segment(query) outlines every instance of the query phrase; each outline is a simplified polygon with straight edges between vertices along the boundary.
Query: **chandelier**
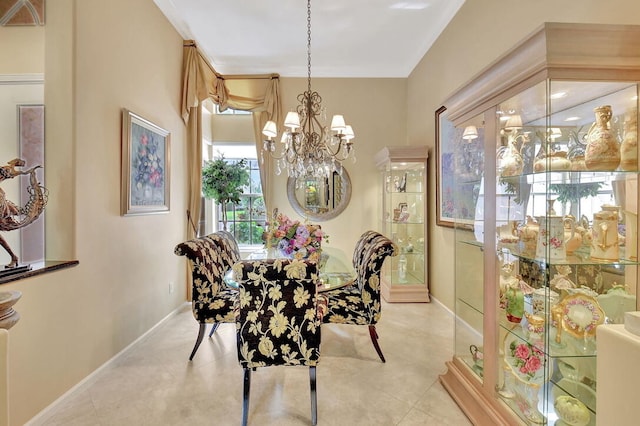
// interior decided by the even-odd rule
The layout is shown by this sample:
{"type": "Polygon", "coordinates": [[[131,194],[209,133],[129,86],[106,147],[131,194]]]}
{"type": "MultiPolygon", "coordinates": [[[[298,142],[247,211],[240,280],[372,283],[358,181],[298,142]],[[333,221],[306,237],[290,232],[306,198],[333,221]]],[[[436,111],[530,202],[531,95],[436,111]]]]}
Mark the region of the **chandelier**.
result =
{"type": "Polygon", "coordinates": [[[279,142],[283,143],[282,153],[276,153],[276,138],[278,134],[276,123],[272,121],[267,122],[262,131],[263,135],[267,137],[263,144],[262,161],[266,152],[276,160],[276,174],[280,175],[282,168],[287,170],[288,176],[295,178],[309,176],[320,178],[327,178],[335,172],[341,172],[343,161],[350,157],[355,163],[355,151],[353,147],[354,132],[351,126],[346,124],[343,115],[334,115],[329,128],[325,125],[326,119],[325,109],[321,105],[322,99],[319,94],[311,90],[311,0],[307,0],[307,90],[296,97],[299,103],[295,110],[287,113],[284,123],[284,130],[279,142]]]}

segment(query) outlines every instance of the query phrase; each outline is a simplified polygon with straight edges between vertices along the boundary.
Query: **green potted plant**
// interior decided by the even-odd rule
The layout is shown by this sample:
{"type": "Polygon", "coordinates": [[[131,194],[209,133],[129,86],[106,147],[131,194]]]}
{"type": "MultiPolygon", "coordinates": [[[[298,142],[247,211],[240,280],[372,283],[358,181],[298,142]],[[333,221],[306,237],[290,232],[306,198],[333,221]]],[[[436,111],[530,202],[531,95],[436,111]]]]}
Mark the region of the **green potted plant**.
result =
{"type": "Polygon", "coordinates": [[[220,158],[207,162],[203,168],[202,173],[202,191],[205,198],[212,199],[221,205],[223,228],[227,231],[227,203],[234,203],[236,204],[240,202],[240,196],[244,191],[244,186],[249,185],[250,178],[249,173],[246,168],[246,159],[242,159],[235,163],[228,163],[222,155],[220,158]]]}

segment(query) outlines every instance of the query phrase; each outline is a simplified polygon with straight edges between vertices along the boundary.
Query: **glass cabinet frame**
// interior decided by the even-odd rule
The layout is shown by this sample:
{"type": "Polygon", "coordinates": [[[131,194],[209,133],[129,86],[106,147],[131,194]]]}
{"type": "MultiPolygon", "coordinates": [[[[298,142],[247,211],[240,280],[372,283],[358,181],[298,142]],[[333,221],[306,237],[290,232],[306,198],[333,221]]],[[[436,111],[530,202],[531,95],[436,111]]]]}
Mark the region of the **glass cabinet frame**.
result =
{"type": "Polygon", "coordinates": [[[603,25],[547,23],[448,99],[443,119],[453,126],[451,143],[454,148],[456,206],[475,205],[475,220],[455,220],[455,317],[454,355],[441,382],[475,424],[515,424],[554,424],[572,413],[580,417],[583,425],[596,425],[597,343],[595,331],[600,324],[620,322],[624,311],[638,309],[637,211],[638,191],[637,133],[640,53],[624,40],[640,36],[640,27],[603,25]],[[609,161],[597,145],[607,134],[623,159],[609,161]],[[472,151],[483,158],[482,175],[464,173],[472,151]],[[625,153],[622,147],[633,138],[633,147],[625,153]],[[618,49],[617,57],[611,57],[612,44],[618,49]]]}

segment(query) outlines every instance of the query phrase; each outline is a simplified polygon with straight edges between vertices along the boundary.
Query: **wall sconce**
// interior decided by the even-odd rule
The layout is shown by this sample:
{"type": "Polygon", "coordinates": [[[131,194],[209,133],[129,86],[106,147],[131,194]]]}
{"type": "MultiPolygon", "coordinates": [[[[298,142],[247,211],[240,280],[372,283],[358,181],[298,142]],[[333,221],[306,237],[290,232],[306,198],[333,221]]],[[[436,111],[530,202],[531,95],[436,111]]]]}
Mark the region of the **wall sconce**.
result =
{"type": "Polygon", "coordinates": [[[521,116],[518,114],[516,114],[509,117],[506,122],[504,130],[508,131],[514,131],[522,129],[523,125],[521,116]]]}
{"type": "Polygon", "coordinates": [[[478,138],[478,131],[476,126],[467,126],[464,130],[462,137],[462,139],[466,140],[470,142],[475,139],[478,138]]]}

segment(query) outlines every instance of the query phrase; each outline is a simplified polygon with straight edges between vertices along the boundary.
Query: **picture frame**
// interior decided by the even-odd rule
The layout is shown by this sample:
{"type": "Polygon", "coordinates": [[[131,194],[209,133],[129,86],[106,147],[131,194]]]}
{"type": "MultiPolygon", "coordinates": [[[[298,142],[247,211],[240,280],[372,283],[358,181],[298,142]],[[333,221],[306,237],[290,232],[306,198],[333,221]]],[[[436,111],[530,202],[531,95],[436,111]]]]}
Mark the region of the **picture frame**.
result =
{"type": "Polygon", "coordinates": [[[483,129],[479,124],[477,130],[479,137],[469,141],[462,138],[463,134],[462,129],[457,128],[445,116],[446,107],[442,106],[435,111],[436,165],[436,224],[445,227],[456,227],[474,231],[477,205],[482,202],[481,193],[481,181],[484,169],[483,138],[483,129]]]}
{"type": "Polygon", "coordinates": [[[121,178],[121,212],[123,216],[164,213],[170,212],[170,132],[125,108],[122,108],[122,155],[121,178]]]}
{"type": "Polygon", "coordinates": [[[453,150],[447,139],[453,129],[453,125],[444,118],[443,114],[446,110],[446,106],[442,106],[435,111],[435,139],[436,161],[436,225],[446,227],[454,228],[454,212],[453,183],[454,177],[453,150]]]}

